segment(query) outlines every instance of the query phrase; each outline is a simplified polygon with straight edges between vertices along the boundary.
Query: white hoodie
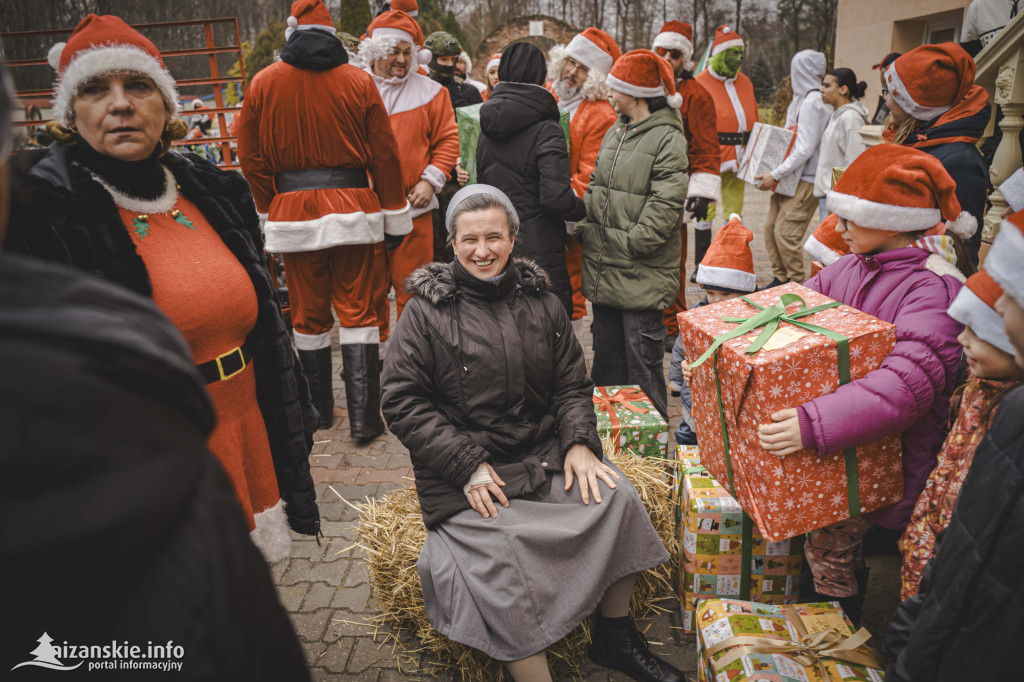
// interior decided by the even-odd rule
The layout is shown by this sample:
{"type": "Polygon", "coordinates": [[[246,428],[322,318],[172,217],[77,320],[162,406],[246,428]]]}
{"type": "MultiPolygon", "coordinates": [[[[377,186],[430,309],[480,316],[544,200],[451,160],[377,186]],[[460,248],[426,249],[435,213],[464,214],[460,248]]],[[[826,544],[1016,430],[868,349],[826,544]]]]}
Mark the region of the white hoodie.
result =
{"type": "Polygon", "coordinates": [[[817,172],[819,149],[822,136],[833,110],[822,101],[820,92],[821,82],[826,70],[826,59],[822,53],[812,50],[804,50],[797,53],[791,61],[791,79],[794,96],[787,112],[786,127],[796,126],[797,133],[791,154],[771,174],[777,180],[797,172],[801,180],[813,183],[817,172]]]}
{"type": "Polygon", "coordinates": [[[821,141],[814,191],[814,196],[823,197],[831,189],[832,169],[838,167],[846,167],[864,151],[865,147],[859,132],[862,127],[867,124],[868,110],[858,101],[852,101],[841,106],[831,115],[821,141]]]}

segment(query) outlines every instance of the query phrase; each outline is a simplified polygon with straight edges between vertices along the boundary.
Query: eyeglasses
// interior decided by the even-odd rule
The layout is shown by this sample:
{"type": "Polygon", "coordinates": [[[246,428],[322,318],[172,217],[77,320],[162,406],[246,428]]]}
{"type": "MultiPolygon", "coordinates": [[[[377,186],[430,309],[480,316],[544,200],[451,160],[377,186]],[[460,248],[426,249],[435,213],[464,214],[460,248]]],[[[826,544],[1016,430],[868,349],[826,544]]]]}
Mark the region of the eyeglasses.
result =
{"type": "Polygon", "coordinates": [[[669,49],[662,47],[656,47],[655,49],[658,55],[664,58],[670,55],[672,59],[680,59],[683,55],[682,51],[675,49],[669,49]]]}
{"type": "Polygon", "coordinates": [[[566,64],[569,68],[570,72],[575,71],[585,74],[589,74],[589,68],[581,64],[572,58],[567,56],[566,60],[566,64]]]}
{"type": "Polygon", "coordinates": [[[888,98],[891,93],[890,89],[888,87],[884,87],[881,92],[881,96],[884,98],[888,98]]]}

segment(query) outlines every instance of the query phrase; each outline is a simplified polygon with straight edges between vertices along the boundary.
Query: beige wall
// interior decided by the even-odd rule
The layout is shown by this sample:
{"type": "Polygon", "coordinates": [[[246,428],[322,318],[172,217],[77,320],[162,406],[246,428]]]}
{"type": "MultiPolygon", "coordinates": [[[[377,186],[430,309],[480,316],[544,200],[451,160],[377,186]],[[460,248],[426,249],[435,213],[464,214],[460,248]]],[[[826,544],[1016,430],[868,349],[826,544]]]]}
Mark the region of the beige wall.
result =
{"type": "Polygon", "coordinates": [[[953,22],[959,30],[969,0],[839,0],[838,9],[835,66],[853,68],[859,80],[867,81],[868,89],[863,102],[873,116],[881,88],[878,71],[872,71],[871,66],[877,63],[887,54],[894,51],[905,52],[922,44],[926,23],[953,22]]]}

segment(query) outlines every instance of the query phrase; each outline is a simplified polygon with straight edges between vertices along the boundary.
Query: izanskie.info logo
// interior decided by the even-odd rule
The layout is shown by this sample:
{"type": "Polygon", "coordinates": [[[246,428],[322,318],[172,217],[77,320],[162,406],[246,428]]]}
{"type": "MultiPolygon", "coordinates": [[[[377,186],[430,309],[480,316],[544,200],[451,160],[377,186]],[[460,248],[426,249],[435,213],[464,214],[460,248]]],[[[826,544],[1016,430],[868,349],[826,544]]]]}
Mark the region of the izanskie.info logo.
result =
{"type": "Polygon", "coordinates": [[[39,667],[60,671],[74,670],[84,666],[89,670],[140,670],[181,671],[185,648],[170,641],[163,644],[147,643],[145,647],[116,641],[103,645],[81,645],[65,642],[58,644],[45,632],[37,640],[39,645],[29,653],[34,656],[34,660],[21,662],[13,667],[12,671],[26,666],[39,667]]]}

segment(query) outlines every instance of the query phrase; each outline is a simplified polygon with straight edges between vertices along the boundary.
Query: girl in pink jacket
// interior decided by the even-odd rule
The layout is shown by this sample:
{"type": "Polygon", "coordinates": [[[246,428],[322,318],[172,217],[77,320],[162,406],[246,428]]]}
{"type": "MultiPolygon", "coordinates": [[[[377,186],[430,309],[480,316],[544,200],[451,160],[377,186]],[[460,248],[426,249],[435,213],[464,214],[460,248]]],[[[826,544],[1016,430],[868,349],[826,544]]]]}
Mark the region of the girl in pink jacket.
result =
{"type": "Polygon", "coordinates": [[[806,448],[816,449],[819,456],[832,455],[850,447],[867,444],[894,433],[902,433],[904,500],[876,512],[842,521],[809,534],[804,550],[813,578],[813,588],[805,575],[801,598],[831,601],[837,598],[854,621],[858,623],[867,579],[862,552],[863,539],[872,522],[902,532],[945,438],[946,420],[961,353],[957,338],[963,327],[945,313],[966,279],[958,268],[970,268],[960,237],[970,236],[977,227],[974,218],[963,212],[955,196],[955,183],[936,158],[917,150],[887,144],[870,148],[853,162],[827,198],[828,209],[840,217],[836,229],[851,251],[804,284],[809,288],[897,326],[897,344],[879,368],[829,394],[773,415],[774,423],[760,426],[760,440],[765,450],[782,457],[806,448]]]}

